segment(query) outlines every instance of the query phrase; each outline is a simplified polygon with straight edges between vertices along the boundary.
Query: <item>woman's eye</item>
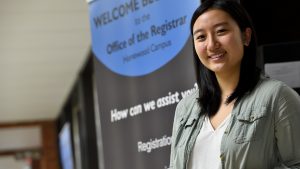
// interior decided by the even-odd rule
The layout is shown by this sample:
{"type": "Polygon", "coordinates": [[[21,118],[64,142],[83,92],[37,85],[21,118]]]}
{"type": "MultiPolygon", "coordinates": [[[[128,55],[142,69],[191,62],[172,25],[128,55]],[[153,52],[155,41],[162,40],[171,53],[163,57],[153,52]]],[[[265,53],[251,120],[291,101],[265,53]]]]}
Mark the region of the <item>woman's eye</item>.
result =
{"type": "Polygon", "coordinates": [[[196,37],[196,40],[200,41],[204,41],[205,39],[205,35],[200,35],[196,37]]]}
{"type": "Polygon", "coordinates": [[[220,35],[224,34],[227,30],[225,29],[219,29],[218,31],[217,29],[217,34],[220,35]]]}

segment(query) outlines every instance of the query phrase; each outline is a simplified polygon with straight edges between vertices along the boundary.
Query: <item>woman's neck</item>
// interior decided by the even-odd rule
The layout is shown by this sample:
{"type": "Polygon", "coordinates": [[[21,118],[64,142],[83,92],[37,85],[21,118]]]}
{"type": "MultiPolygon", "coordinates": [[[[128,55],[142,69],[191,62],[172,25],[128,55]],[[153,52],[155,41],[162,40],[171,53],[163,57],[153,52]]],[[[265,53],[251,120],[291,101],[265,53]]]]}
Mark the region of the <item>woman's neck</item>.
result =
{"type": "Polygon", "coordinates": [[[239,81],[240,72],[238,71],[233,71],[235,72],[223,73],[216,73],[216,77],[220,87],[222,95],[222,100],[227,98],[228,97],[233,93],[237,86],[239,81]]]}

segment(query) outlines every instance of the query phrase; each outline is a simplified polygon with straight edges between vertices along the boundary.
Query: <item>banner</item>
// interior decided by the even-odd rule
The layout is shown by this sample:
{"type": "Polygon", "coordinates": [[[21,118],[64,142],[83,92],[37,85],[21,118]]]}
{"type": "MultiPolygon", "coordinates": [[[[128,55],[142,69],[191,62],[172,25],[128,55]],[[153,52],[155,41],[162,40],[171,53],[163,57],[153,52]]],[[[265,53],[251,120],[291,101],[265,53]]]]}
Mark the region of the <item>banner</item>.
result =
{"type": "Polygon", "coordinates": [[[100,114],[102,138],[104,153],[104,161],[105,169],[164,169],[169,168],[169,162],[172,124],[176,105],[185,96],[197,89],[193,64],[192,47],[189,29],[189,25],[192,13],[199,4],[198,0],[179,1],[175,0],[131,0],[123,1],[97,0],[90,3],[90,18],[92,37],[92,49],[94,54],[96,83],[100,114]]]}

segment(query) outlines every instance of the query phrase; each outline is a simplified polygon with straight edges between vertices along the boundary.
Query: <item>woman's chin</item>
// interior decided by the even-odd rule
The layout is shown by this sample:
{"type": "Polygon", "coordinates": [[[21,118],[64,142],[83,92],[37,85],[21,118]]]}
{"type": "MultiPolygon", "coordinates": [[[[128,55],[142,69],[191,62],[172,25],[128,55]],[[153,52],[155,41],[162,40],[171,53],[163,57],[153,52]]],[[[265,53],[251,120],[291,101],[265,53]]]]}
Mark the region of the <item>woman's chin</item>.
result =
{"type": "Polygon", "coordinates": [[[214,66],[211,68],[211,72],[212,71],[216,73],[221,72],[223,70],[224,66],[223,64],[219,64],[214,66]]]}

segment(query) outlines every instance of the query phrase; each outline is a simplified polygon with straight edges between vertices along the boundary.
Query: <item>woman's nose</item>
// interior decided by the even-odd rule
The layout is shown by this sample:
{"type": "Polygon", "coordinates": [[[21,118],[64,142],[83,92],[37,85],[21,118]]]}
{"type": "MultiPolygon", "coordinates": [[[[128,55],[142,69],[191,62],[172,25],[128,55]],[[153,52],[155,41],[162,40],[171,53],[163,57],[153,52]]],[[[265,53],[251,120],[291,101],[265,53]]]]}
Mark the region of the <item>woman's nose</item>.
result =
{"type": "Polygon", "coordinates": [[[213,51],[219,48],[220,47],[220,43],[218,42],[217,38],[216,38],[212,36],[208,38],[207,41],[207,48],[209,51],[213,51]]]}

